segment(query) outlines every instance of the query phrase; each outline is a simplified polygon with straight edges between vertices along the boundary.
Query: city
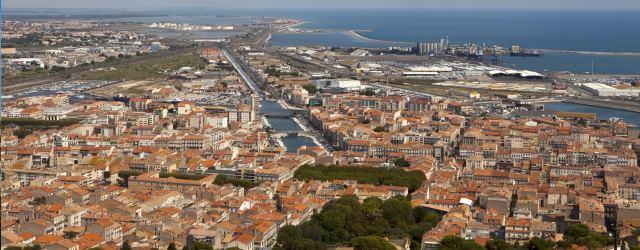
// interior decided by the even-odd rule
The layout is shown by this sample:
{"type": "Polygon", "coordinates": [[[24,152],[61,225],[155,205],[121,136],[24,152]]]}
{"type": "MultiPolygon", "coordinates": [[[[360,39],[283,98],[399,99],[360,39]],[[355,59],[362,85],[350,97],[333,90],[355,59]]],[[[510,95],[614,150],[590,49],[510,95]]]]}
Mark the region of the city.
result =
{"type": "MultiPolygon", "coordinates": [[[[452,29],[427,36],[380,35],[390,17],[375,10],[357,15],[372,26],[321,26],[321,16],[265,12],[217,10],[218,2],[198,3],[187,11],[173,3],[157,2],[176,9],[167,13],[142,7],[151,1],[132,1],[135,11],[97,10],[106,4],[88,0],[80,9],[47,9],[45,1],[5,2],[2,14],[2,71],[0,115],[1,216],[2,249],[93,250],[170,249],[202,250],[225,249],[262,250],[273,249],[640,249],[640,46],[619,44],[617,48],[545,46],[545,41],[468,39],[452,29]]],[[[632,15],[621,10],[615,25],[640,23],[637,4],[629,2],[632,15]]],[[[403,15],[426,14],[412,10],[393,10],[403,15]]],[[[516,23],[528,18],[523,12],[511,20],[516,23]]],[[[552,10],[548,19],[560,18],[552,10]]],[[[296,4],[316,6],[307,0],[296,4]]]]}

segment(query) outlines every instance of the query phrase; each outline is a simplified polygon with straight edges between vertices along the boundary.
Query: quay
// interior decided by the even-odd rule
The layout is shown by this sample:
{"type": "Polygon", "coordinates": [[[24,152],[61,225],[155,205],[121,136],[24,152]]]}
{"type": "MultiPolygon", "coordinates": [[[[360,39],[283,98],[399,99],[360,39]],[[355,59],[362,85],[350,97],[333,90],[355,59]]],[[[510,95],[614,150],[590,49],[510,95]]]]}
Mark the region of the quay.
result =
{"type": "Polygon", "coordinates": [[[625,111],[634,112],[640,113],[640,104],[610,100],[601,100],[593,98],[580,98],[582,99],[574,98],[568,98],[561,101],[567,103],[578,104],[597,107],[607,108],[625,111]]]}

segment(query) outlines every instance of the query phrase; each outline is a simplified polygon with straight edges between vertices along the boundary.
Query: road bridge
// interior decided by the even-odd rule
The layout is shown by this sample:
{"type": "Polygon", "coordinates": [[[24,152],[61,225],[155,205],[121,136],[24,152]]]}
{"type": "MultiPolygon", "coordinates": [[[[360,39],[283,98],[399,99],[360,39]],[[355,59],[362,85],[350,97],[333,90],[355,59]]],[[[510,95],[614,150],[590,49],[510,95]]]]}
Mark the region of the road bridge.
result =
{"type": "Polygon", "coordinates": [[[274,138],[279,139],[283,137],[291,136],[295,136],[306,137],[314,140],[314,143],[315,141],[317,145],[324,145],[318,141],[316,135],[315,136],[312,132],[296,130],[298,131],[276,131],[272,132],[270,136],[274,138]]]}

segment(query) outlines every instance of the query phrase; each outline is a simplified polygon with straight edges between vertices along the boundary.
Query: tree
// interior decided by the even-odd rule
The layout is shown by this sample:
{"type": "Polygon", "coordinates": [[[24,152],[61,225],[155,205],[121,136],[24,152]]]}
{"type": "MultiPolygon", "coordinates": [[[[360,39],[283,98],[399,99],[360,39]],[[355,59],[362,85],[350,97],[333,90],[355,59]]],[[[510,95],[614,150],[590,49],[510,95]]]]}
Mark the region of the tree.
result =
{"type": "Polygon", "coordinates": [[[177,250],[176,246],[174,242],[172,242],[168,245],[167,250],[177,250]]]}
{"type": "Polygon", "coordinates": [[[485,247],[488,250],[510,250],[514,249],[512,245],[503,240],[492,239],[488,241],[485,247]]]}
{"type": "Polygon", "coordinates": [[[335,180],[344,180],[346,179],[355,180],[359,183],[378,185],[390,185],[407,187],[410,193],[419,188],[425,179],[425,175],[420,171],[407,171],[402,169],[392,168],[379,168],[330,165],[332,166],[325,166],[321,164],[312,165],[307,165],[301,166],[294,174],[294,178],[300,180],[320,180],[324,181],[335,180]]]}
{"type": "Polygon", "coordinates": [[[394,159],[394,165],[397,167],[404,167],[402,168],[410,167],[411,165],[411,163],[404,158],[400,157],[402,158],[398,158],[394,159]]]}
{"type": "Polygon", "coordinates": [[[210,245],[204,242],[197,242],[192,246],[193,248],[193,250],[213,250],[213,247],[210,245]]]}
{"type": "Polygon", "coordinates": [[[308,93],[313,95],[314,94],[315,94],[319,91],[317,87],[315,85],[311,84],[306,84],[302,86],[305,90],[307,90],[308,93]]]}
{"type": "Polygon", "coordinates": [[[278,233],[277,240],[277,245],[285,249],[290,249],[294,247],[298,241],[299,242],[302,238],[302,232],[300,228],[294,226],[289,225],[282,227],[278,233]]]}
{"type": "Polygon", "coordinates": [[[71,240],[76,238],[78,235],[78,233],[77,232],[69,231],[65,231],[64,234],[64,238],[67,239],[71,239],[71,240]]]}
{"type": "Polygon", "coordinates": [[[512,193],[510,204],[510,210],[509,208],[510,214],[509,216],[512,217],[513,215],[513,211],[514,211],[517,204],[518,197],[517,192],[513,192],[515,193],[512,193]]]}
{"type": "Polygon", "coordinates": [[[327,249],[327,246],[321,242],[315,241],[305,238],[301,238],[301,239],[296,245],[293,249],[310,250],[322,250],[327,249]]]}
{"type": "Polygon", "coordinates": [[[405,238],[409,235],[413,236],[412,245],[417,247],[423,234],[440,220],[439,215],[423,208],[415,216],[408,198],[400,196],[394,197],[384,201],[378,198],[367,198],[361,204],[355,195],[341,197],[325,204],[321,212],[312,216],[310,220],[298,226],[285,226],[280,230],[275,249],[326,249],[326,244],[333,245],[350,245],[355,247],[356,239],[360,239],[360,249],[369,249],[370,243],[377,247],[378,238],[405,238]]]}
{"type": "Polygon", "coordinates": [[[24,138],[32,133],[32,131],[27,129],[15,129],[12,134],[20,139],[24,139],[24,138]]]}
{"type": "Polygon", "coordinates": [[[126,239],[122,244],[122,245],[120,250],[130,250],[132,249],[128,241],[126,239]]]}
{"type": "Polygon", "coordinates": [[[483,250],[484,248],[478,244],[471,240],[466,240],[456,235],[448,235],[450,236],[445,236],[440,242],[437,249],[440,250],[483,250]]]}
{"type": "Polygon", "coordinates": [[[569,225],[566,231],[566,236],[571,239],[576,239],[581,237],[585,237],[589,234],[590,230],[587,225],[581,224],[573,224],[569,225]]]}
{"type": "Polygon", "coordinates": [[[46,198],[43,196],[38,197],[34,198],[32,202],[31,202],[33,206],[41,205],[46,203],[46,198]]]}
{"type": "Polygon", "coordinates": [[[365,90],[360,92],[361,95],[369,96],[373,96],[377,93],[372,89],[367,89],[365,90]]]}
{"type": "Polygon", "coordinates": [[[222,186],[222,185],[231,184],[235,186],[240,186],[246,188],[244,189],[248,189],[254,186],[254,185],[251,181],[242,179],[238,179],[228,178],[226,176],[222,175],[218,175],[214,180],[214,184],[222,186]]]}
{"type": "Polygon", "coordinates": [[[530,250],[549,250],[553,249],[555,244],[553,242],[535,237],[525,244],[526,248],[530,250]]]}
{"type": "Polygon", "coordinates": [[[382,216],[392,225],[406,225],[412,221],[412,211],[410,202],[406,197],[397,196],[392,198],[388,199],[381,204],[382,216]]]}
{"type": "Polygon", "coordinates": [[[439,222],[441,217],[440,215],[429,208],[418,206],[420,207],[416,207],[413,211],[414,220],[419,223],[419,222],[423,222],[428,223],[434,226],[439,222]]]}
{"type": "Polygon", "coordinates": [[[594,249],[601,248],[608,245],[612,242],[611,238],[607,235],[591,231],[587,225],[581,224],[573,224],[568,226],[565,235],[566,242],[564,244],[570,245],[575,244],[588,247],[590,249],[594,249]]]}
{"type": "Polygon", "coordinates": [[[373,130],[373,131],[378,133],[383,132],[387,132],[387,129],[381,126],[376,126],[373,130]]]}
{"type": "Polygon", "coordinates": [[[376,236],[363,236],[355,239],[353,246],[355,250],[392,250],[396,249],[395,247],[386,240],[380,237],[376,236]]]}
{"type": "Polygon", "coordinates": [[[50,70],[54,72],[59,72],[65,70],[65,68],[64,67],[56,66],[52,66],[50,70]]]}
{"type": "Polygon", "coordinates": [[[374,197],[368,197],[363,201],[363,205],[362,206],[365,213],[367,215],[371,217],[380,216],[382,215],[382,212],[380,208],[383,203],[383,202],[380,198],[374,197]]]}
{"type": "Polygon", "coordinates": [[[321,215],[322,225],[324,229],[331,231],[339,229],[344,227],[345,223],[345,215],[336,209],[332,209],[321,215]]]}

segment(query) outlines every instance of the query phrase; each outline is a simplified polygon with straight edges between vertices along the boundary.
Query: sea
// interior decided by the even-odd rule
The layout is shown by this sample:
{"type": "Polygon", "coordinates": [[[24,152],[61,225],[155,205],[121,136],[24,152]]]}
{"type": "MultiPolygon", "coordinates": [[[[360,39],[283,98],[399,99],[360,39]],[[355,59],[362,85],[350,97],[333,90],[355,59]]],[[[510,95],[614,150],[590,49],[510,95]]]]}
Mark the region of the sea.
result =
{"type": "Polygon", "coordinates": [[[329,32],[318,34],[284,34],[274,35],[271,40],[271,44],[283,46],[315,45],[349,47],[357,46],[366,47],[386,47],[398,45],[392,42],[387,43],[360,39],[344,32],[350,30],[364,30],[358,33],[374,40],[410,42],[437,41],[442,38],[449,37],[450,42],[457,44],[472,43],[507,47],[518,45],[524,48],[555,50],[559,51],[547,51],[540,58],[503,56],[497,59],[506,66],[543,72],[548,71],[570,71],[576,73],[590,72],[593,61],[594,73],[605,74],[640,74],[640,54],[632,55],[614,54],[600,55],[557,52],[560,51],[621,52],[640,52],[640,12],[626,11],[530,11],[508,10],[392,10],[372,11],[316,11],[299,14],[291,13],[290,17],[298,17],[307,22],[299,28],[328,30],[329,32]]]}

